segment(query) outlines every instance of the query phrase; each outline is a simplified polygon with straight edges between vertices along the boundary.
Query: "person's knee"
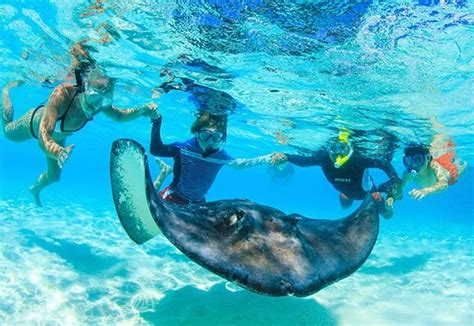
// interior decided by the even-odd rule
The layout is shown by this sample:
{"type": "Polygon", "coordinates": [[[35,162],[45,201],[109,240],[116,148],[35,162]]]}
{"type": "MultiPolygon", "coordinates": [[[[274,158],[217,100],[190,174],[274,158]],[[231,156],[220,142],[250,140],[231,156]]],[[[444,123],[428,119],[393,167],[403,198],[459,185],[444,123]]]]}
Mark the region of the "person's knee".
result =
{"type": "Polygon", "coordinates": [[[60,181],[60,177],[61,177],[60,173],[48,173],[48,180],[50,183],[54,183],[60,181]]]}
{"type": "Polygon", "coordinates": [[[3,129],[4,135],[7,140],[14,142],[19,142],[23,140],[21,138],[17,136],[16,132],[8,125],[6,125],[3,129]]]}

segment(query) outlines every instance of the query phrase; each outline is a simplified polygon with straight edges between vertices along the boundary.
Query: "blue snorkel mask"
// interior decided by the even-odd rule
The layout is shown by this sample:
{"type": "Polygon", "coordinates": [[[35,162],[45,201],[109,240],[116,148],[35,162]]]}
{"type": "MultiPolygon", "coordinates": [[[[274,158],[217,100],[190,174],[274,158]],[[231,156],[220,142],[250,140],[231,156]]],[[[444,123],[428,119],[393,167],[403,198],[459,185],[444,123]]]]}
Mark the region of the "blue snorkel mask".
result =
{"type": "Polygon", "coordinates": [[[221,150],[225,142],[225,132],[215,129],[201,129],[196,133],[196,137],[198,141],[199,145],[204,152],[212,154],[212,153],[221,150]]]}

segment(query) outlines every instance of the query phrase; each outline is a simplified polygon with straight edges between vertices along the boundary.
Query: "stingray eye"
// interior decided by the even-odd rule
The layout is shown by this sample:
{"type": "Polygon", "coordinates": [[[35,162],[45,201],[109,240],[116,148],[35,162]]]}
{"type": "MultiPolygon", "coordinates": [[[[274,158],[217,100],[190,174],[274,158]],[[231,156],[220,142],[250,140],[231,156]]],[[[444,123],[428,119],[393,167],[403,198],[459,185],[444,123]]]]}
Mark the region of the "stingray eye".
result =
{"type": "Polygon", "coordinates": [[[229,217],[228,222],[229,226],[231,226],[235,224],[236,222],[237,224],[238,218],[236,214],[233,214],[229,217]]]}
{"type": "Polygon", "coordinates": [[[231,226],[237,223],[242,220],[245,216],[245,212],[241,210],[236,210],[228,217],[227,218],[227,223],[230,227],[231,226]]]}

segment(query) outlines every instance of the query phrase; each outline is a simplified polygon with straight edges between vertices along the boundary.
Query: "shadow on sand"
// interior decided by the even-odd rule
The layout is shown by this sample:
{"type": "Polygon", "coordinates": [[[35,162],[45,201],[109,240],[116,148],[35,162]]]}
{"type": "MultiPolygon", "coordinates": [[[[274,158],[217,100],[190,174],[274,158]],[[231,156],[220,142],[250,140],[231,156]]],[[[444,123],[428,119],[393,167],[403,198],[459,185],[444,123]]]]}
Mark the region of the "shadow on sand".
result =
{"type": "Polygon", "coordinates": [[[119,259],[115,257],[101,254],[97,252],[91,247],[85,244],[80,244],[61,239],[49,237],[45,239],[45,238],[38,236],[34,231],[24,229],[19,232],[24,235],[24,239],[29,246],[37,246],[43,249],[58,255],[60,257],[69,263],[78,272],[95,275],[103,273],[113,273],[117,276],[125,276],[127,270],[123,268],[123,262],[119,259]]]}
{"type": "Polygon", "coordinates": [[[421,269],[428,262],[432,255],[428,253],[424,253],[411,256],[400,257],[394,258],[390,261],[390,265],[380,267],[372,266],[363,267],[360,269],[360,273],[369,274],[369,275],[382,274],[403,275],[421,269]]]}
{"type": "Polygon", "coordinates": [[[305,299],[290,297],[270,297],[258,295],[245,290],[231,292],[226,289],[222,283],[212,287],[208,292],[189,286],[183,288],[168,294],[155,305],[155,312],[144,312],[140,315],[147,321],[155,325],[278,325],[337,325],[336,319],[327,309],[322,306],[313,298],[305,299]]]}

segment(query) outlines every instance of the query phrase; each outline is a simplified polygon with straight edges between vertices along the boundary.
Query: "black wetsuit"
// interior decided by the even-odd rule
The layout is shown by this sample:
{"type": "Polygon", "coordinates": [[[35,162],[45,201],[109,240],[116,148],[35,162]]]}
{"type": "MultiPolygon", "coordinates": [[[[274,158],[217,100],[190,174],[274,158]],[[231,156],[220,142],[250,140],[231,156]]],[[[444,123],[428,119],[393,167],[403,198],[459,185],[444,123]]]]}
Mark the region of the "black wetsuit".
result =
{"type": "Polygon", "coordinates": [[[322,170],[328,181],[333,185],[335,189],[342,193],[351,199],[363,200],[367,192],[363,187],[363,179],[366,168],[377,168],[383,170],[390,179],[377,187],[374,185],[370,191],[377,191],[382,192],[395,199],[400,199],[399,187],[401,186],[401,181],[391,163],[387,160],[377,160],[359,156],[355,154],[340,168],[335,167],[326,150],[320,150],[309,156],[287,154],[288,162],[292,163],[298,166],[304,167],[313,166],[321,166],[322,170]]]}

